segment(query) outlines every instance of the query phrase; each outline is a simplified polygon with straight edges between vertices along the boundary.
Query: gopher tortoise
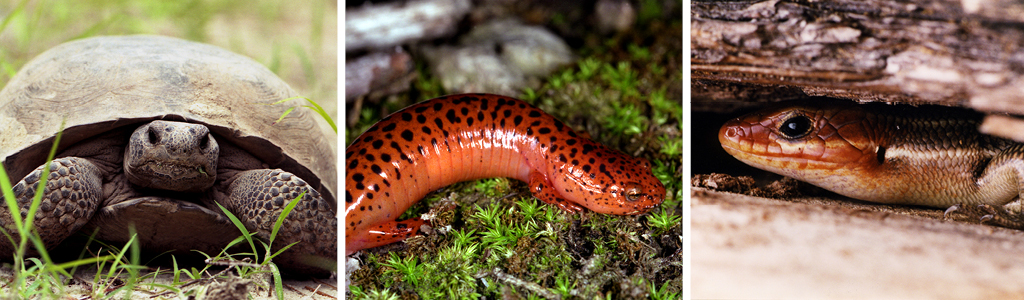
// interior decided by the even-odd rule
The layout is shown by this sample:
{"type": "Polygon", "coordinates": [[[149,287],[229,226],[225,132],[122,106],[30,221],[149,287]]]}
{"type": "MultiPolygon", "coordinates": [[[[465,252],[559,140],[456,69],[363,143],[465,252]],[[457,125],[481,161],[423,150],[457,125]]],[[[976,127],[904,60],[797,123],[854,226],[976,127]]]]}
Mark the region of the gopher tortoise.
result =
{"type": "MultiPolygon", "coordinates": [[[[287,218],[273,243],[275,249],[294,242],[298,243],[273,260],[285,273],[331,274],[337,246],[335,134],[325,129],[319,116],[299,108],[275,124],[285,110],[301,103],[272,104],[297,94],[270,71],[253,60],[211,45],[158,36],[120,36],[88,38],[63,44],[41,54],[22,68],[0,93],[0,156],[11,180],[22,178],[13,189],[25,217],[52,144],[63,123],[63,132],[35,222],[38,231],[48,249],[80,230],[106,242],[127,242],[132,225],[144,250],[187,252],[197,250],[214,256],[241,233],[214,203],[219,203],[242,221],[248,230],[266,242],[282,209],[302,192],[307,192],[287,218]]],[[[0,204],[0,226],[17,239],[10,211],[0,204]]],[[[11,258],[14,248],[7,238],[0,235],[0,255],[11,258]]]]}

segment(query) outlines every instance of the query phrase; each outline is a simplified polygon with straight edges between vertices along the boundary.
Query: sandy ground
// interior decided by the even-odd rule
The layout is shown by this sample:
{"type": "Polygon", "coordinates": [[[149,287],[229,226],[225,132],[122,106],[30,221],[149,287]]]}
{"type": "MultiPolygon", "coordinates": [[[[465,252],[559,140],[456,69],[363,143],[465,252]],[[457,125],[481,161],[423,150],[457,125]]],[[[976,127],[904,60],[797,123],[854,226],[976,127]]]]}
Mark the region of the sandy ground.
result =
{"type": "Polygon", "coordinates": [[[1002,228],[941,219],[942,210],[900,207],[815,198],[776,200],[713,191],[694,187],[692,193],[692,261],[692,295],[694,299],[761,298],[864,299],[1004,299],[1024,297],[1024,286],[1019,282],[1024,275],[1024,232],[1002,228]]]}

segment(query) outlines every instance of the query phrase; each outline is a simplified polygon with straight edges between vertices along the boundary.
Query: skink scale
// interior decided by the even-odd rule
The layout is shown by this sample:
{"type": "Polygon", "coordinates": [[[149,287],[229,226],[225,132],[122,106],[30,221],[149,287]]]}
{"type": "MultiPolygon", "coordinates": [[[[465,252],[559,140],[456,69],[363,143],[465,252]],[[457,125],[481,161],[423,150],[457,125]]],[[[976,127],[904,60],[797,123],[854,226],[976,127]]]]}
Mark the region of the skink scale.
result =
{"type": "Polygon", "coordinates": [[[719,130],[719,140],[728,153],[747,164],[768,171],[795,178],[852,198],[881,203],[918,205],[936,207],[949,207],[957,204],[974,205],[978,204],[1001,205],[1020,197],[1024,183],[1024,146],[1011,141],[980,134],[976,130],[983,115],[949,108],[929,106],[917,107],[876,104],[861,105],[850,102],[803,101],[761,111],[731,120],[719,130]]]}

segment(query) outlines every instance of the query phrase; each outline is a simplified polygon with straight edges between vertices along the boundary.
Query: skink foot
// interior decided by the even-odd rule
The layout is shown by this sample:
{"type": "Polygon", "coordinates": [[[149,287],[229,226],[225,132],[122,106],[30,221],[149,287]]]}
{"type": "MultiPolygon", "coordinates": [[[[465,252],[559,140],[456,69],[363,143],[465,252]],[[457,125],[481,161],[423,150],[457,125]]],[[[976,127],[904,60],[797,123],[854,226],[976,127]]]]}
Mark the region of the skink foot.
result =
{"type": "Polygon", "coordinates": [[[943,219],[950,218],[949,214],[956,211],[960,208],[960,204],[954,204],[956,205],[951,206],[944,211],[943,218],[945,218],[943,219]]]}
{"type": "Polygon", "coordinates": [[[950,207],[944,212],[944,219],[951,219],[973,223],[985,224],[1015,229],[1024,229],[1024,215],[1014,213],[1009,211],[1002,207],[985,204],[979,205],[964,205],[958,204],[950,207]]]}

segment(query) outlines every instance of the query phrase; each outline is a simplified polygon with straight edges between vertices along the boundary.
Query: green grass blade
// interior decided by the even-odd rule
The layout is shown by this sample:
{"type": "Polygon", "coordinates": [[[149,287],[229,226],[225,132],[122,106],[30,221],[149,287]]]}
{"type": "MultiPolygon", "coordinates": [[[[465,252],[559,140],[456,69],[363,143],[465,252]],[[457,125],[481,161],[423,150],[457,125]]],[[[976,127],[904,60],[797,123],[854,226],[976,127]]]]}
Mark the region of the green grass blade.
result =
{"type": "Polygon", "coordinates": [[[258,248],[256,248],[254,243],[249,232],[242,222],[234,215],[219,203],[216,203],[217,205],[225,214],[231,221],[243,234],[243,236],[250,245],[254,253],[258,253],[258,248]]]}
{"type": "Polygon", "coordinates": [[[275,239],[277,234],[285,219],[291,212],[294,208],[303,198],[306,192],[304,191],[294,199],[287,204],[275,222],[272,230],[269,243],[272,243],[275,239]]]}
{"type": "MultiPolygon", "coordinates": [[[[283,99],[273,103],[270,105],[275,105],[279,104],[295,99],[303,99],[310,103],[313,106],[303,106],[309,108],[320,115],[332,128],[335,133],[339,132],[338,131],[337,126],[334,121],[330,116],[319,104],[312,100],[304,97],[299,96],[296,96],[284,99],[283,99]]],[[[276,121],[274,123],[280,122],[286,116],[295,108],[293,107],[288,110],[276,121]]]]}
{"type": "Polygon", "coordinates": [[[284,300],[283,284],[283,280],[282,280],[279,268],[274,264],[270,262],[271,270],[274,280],[274,287],[276,295],[278,300],[284,300]]]}
{"type": "Polygon", "coordinates": [[[271,124],[273,125],[278,123],[281,121],[295,109],[297,107],[292,107],[290,108],[289,108],[276,120],[271,124]]]}

